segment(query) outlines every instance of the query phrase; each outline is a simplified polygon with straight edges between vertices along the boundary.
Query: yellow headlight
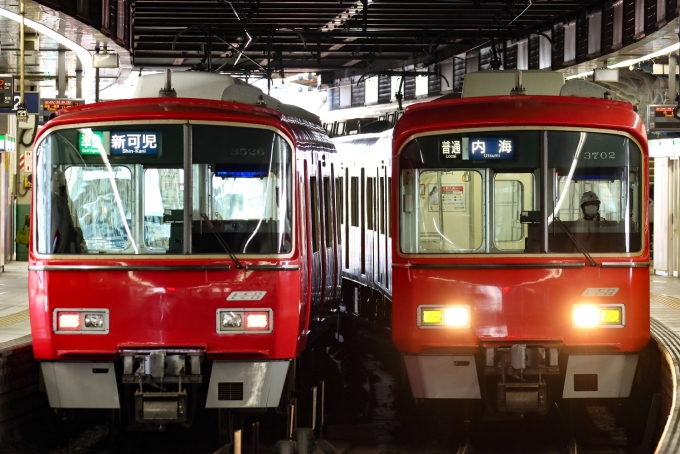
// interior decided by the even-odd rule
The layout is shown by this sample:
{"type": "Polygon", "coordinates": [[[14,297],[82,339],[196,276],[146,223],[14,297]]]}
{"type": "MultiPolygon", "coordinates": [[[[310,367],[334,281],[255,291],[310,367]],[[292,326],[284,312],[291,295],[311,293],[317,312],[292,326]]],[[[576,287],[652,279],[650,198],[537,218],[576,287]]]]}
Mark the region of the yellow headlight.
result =
{"type": "Polygon", "coordinates": [[[610,325],[620,325],[622,317],[621,316],[621,309],[617,307],[613,308],[600,308],[600,323],[610,325]]]}
{"type": "Polygon", "coordinates": [[[423,309],[422,314],[422,324],[433,324],[437,325],[443,323],[443,315],[441,310],[437,309],[423,309]]]}

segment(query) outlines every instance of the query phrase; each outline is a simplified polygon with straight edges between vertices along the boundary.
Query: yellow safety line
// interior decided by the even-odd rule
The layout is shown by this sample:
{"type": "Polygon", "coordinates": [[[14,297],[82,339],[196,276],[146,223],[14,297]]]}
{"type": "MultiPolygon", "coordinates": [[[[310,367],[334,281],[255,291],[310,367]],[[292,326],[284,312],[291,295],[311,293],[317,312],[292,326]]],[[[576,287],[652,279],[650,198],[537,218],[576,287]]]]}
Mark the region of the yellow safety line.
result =
{"type": "Polygon", "coordinates": [[[670,296],[651,293],[650,298],[655,301],[663,304],[667,306],[675,309],[680,310],[680,299],[670,296]]]}
{"type": "Polygon", "coordinates": [[[0,317],[0,328],[14,324],[24,321],[29,320],[29,309],[24,310],[4,317],[0,317]]]}

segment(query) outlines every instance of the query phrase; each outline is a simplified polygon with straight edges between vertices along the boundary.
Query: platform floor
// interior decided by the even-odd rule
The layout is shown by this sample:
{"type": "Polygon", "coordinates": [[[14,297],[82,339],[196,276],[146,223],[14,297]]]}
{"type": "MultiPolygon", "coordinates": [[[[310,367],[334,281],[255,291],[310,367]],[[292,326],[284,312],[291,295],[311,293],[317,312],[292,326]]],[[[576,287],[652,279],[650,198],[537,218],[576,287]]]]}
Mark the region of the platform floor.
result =
{"type": "Polygon", "coordinates": [[[12,262],[5,265],[4,272],[0,272],[0,350],[2,347],[1,343],[12,341],[30,334],[27,279],[27,262],[12,262]]]}

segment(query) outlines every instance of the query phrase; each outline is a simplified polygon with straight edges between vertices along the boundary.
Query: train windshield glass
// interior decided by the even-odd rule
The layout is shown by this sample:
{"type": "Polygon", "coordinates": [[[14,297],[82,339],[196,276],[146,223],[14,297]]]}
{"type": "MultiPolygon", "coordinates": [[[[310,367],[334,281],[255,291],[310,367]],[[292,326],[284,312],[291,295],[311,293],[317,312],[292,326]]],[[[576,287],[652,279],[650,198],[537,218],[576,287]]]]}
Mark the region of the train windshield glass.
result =
{"type": "Polygon", "coordinates": [[[636,253],[642,249],[642,154],[637,144],[626,136],[611,133],[558,130],[505,130],[433,135],[418,138],[405,145],[400,155],[400,243],[402,252],[430,254],[453,253],[589,253],[636,253]],[[547,175],[541,175],[541,168],[547,168],[547,175]],[[540,190],[544,180],[547,191],[540,190]]]}
{"type": "Polygon", "coordinates": [[[292,169],[290,144],[272,130],[235,126],[165,124],[61,129],[50,134],[38,145],[36,173],[37,252],[49,254],[270,254],[282,254],[292,251],[292,169]]]}

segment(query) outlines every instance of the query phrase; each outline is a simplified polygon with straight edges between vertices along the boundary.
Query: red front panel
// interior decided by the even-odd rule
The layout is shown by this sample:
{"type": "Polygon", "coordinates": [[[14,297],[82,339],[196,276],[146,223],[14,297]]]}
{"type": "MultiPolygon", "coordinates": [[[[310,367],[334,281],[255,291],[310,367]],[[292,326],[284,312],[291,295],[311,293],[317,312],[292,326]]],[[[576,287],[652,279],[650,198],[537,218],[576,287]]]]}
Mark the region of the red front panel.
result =
{"type": "MultiPolygon", "coordinates": [[[[274,271],[251,270],[199,271],[188,270],[166,271],[126,271],[123,262],[119,271],[66,270],[52,271],[29,271],[31,326],[36,359],[94,359],[113,356],[121,349],[188,348],[205,350],[210,358],[230,358],[287,359],[294,358],[301,347],[300,324],[300,274],[298,270],[274,271]],[[110,311],[110,330],[108,334],[58,334],[53,332],[53,313],[55,308],[104,308],[110,311]],[[218,308],[268,308],[273,310],[273,332],[265,334],[217,334],[217,313],[218,308]],[[267,292],[260,301],[228,301],[227,297],[234,291],[251,292],[267,292]]],[[[192,262],[196,266],[209,264],[192,262]]]]}
{"type": "Polygon", "coordinates": [[[453,352],[468,348],[476,349],[480,344],[494,347],[503,344],[531,343],[569,347],[582,347],[589,352],[629,352],[642,350],[649,340],[649,268],[603,268],[599,267],[540,269],[489,268],[485,269],[413,269],[402,266],[394,268],[393,317],[393,340],[401,353],[432,353],[453,352]],[[625,304],[625,328],[572,328],[572,305],[584,303],[605,304],[625,304]],[[424,305],[466,304],[471,306],[471,328],[422,328],[417,327],[417,306],[424,305]],[[617,288],[617,292],[612,297],[589,297],[581,295],[588,288],[617,288]]]}

